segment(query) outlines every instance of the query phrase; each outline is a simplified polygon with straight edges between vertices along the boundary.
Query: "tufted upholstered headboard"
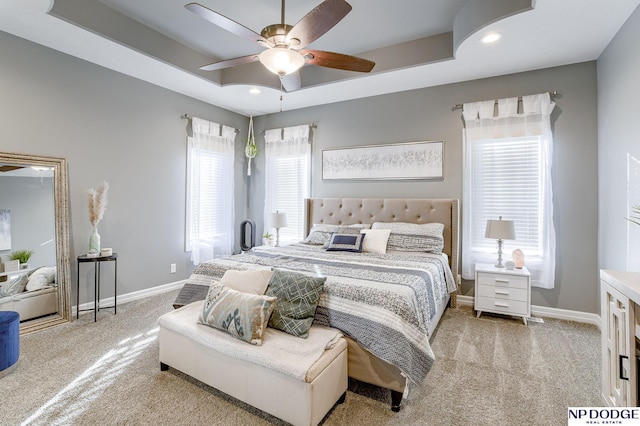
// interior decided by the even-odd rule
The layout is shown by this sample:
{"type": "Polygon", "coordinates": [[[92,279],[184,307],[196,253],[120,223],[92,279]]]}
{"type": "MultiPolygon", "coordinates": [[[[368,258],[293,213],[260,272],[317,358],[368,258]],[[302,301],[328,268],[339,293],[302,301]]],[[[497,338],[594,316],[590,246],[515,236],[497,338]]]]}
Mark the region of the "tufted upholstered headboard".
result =
{"type": "Polygon", "coordinates": [[[305,200],[305,236],[309,233],[312,224],[342,224],[346,225],[358,223],[389,222],[429,223],[435,222],[444,224],[444,252],[448,255],[452,272],[458,281],[459,273],[459,199],[395,199],[373,198],[312,198],[305,200]]]}

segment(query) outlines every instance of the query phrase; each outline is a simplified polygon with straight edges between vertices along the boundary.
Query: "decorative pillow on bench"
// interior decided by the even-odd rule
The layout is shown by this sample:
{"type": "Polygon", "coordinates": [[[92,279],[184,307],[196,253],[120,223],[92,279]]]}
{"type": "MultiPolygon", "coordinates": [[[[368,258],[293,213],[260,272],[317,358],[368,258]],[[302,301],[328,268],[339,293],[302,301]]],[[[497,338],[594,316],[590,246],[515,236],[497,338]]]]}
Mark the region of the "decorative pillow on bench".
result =
{"type": "Polygon", "coordinates": [[[243,271],[230,269],[226,271],[220,281],[221,284],[228,288],[247,293],[262,295],[264,294],[266,290],[272,275],[272,271],[267,269],[263,270],[249,270],[243,271]]]}
{"type": "Polygon", "coordinates": [[[266,295],[277,297],[274,310],[268,326],[302,338],[306,338],[313,321],[318,302],[327,277],[312,277],[297,272],[274,269],[266,295]]]}
{"type": "Polygon", "coordinates": [[[226,332],[240,339],[255,345],[261,345],[264,332],[274,307],[275,297],[245,293],[228,288],[215,281],[210,287],[204,303],[202,312],[198,322],[226,332]]]}

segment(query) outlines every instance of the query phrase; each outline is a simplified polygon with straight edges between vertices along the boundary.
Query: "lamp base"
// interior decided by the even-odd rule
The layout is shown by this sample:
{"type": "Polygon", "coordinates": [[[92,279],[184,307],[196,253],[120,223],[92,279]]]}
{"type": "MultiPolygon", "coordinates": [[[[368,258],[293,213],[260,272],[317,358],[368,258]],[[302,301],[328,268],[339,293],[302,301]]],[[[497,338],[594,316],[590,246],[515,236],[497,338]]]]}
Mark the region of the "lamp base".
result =
{"type": "Polygon", "coordinates": [[[502,262],[502,249],[503,241],[502,239],[498,239],[498,257],[497,262],[494,266],[497,268],[504,268],[504,264],[502,262]]]}

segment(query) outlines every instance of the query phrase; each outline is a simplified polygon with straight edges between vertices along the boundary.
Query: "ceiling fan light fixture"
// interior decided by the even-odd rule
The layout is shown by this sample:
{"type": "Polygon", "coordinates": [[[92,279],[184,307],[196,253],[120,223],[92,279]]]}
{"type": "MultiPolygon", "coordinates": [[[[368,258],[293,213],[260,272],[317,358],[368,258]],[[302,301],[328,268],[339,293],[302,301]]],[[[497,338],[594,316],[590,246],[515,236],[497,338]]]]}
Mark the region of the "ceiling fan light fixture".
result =
{"type": "Polygon", "coordinates": [[[305,58],[297,51],[282,47],[273,47],[275,48],[268,49],[259,54],[259,60],[267,69],[275,74],[282,76],[295,72],[305,64],[305,58]]]}

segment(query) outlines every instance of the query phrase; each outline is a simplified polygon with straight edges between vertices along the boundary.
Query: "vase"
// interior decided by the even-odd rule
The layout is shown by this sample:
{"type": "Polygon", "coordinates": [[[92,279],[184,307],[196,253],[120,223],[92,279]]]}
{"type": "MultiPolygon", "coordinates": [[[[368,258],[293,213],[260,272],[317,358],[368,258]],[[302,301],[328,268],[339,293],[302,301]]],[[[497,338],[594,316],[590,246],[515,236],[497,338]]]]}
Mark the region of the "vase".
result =
{"type": "Polygon", "coordinates": [[[97,230],[97,227],[93,227],[93,232],[90,237],[89,242],[89,252],[87,253],[94,255],[98,255],[100,252],[101,247],[100,242],[100,236],[97,230]]]}

